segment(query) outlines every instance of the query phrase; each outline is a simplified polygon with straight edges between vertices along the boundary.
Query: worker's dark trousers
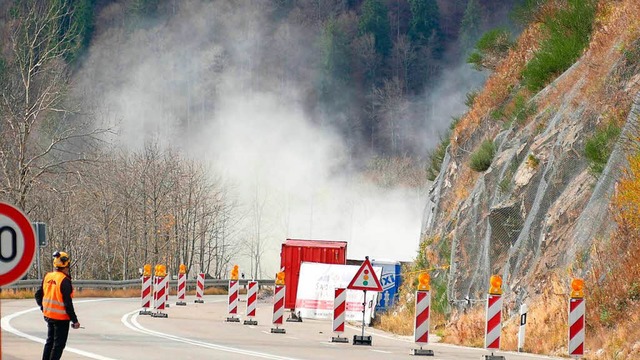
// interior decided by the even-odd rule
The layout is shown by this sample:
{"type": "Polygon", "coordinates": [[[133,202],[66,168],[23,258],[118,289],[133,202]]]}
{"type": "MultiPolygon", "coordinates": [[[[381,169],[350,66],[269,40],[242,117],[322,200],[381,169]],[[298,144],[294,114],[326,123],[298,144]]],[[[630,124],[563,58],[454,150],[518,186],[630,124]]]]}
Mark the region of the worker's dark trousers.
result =
{"type": "Polygon", "coordinates": [[[44,348],[42,360],[59,360],[61,357],[67,341],[70,324],[70,320],[56,320],[45,317],[45,320],[48,325],[48,330],[47,339],[44,348]]]}

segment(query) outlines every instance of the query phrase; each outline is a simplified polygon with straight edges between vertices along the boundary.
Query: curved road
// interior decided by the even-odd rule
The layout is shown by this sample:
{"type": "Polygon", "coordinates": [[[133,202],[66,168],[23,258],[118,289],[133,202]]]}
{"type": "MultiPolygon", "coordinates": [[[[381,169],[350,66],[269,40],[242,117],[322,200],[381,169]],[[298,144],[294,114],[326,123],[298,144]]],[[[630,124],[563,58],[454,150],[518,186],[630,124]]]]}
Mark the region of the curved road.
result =
{"type": "MultiPolygon", "coordinates": [[[[74,304],[81,323],[85,329],[71,330],[68,343],[63,358],[67,360],[82,359],[114,360],[165,359],[271,359],[275,360],[326,359],[334,360],[339,358],[368,360],[411,359],[410,350],[416,347],[411,337],[400,337],[368,328],[366,333],[373,336],[373,346],[356,346],[349,344],[331,343],[331,321],[306,320],[301,323],[283,323],[287,334],[271,334],[271,303],[258,303],[257,314],[258,326],[246,326],[241,323],[226,323],[226,296],[205,296],[205,304],[196,304],[189,298],[186,306],[175,306],[175,298],[169,303],[173,305],[166,310],[169,318],[156,318],[138,315],[140,299],[75,299],[74,304]]],[[[46,325],[34,300],[4,300],[0,303],[2,332],[0,352],[0,359],[8,360],[25,359],[39,359],[46,334],[46,325]]],[[[479,359],[489,353],[484,350],[434,343],[424,347],[435,351],[434,359],[479,359]]],[[[526,360],[546,358],[541,356],[504,352],[495,355],[504,355],[507,359],[526,360]]],[[[350,339],[361,330],[348,326],[344,335],[350,339]]],[[[246,303],[242,302],[238,306],[241,317],[244,313],[246,303]]]]}

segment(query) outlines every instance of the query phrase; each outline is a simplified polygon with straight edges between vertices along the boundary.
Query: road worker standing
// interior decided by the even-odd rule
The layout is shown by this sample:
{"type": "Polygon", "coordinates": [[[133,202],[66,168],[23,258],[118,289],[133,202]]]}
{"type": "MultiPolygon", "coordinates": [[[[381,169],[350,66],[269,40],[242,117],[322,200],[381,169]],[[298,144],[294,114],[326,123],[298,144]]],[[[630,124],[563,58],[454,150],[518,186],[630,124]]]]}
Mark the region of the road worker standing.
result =
{"type": "Polygon", "coordinates": [[[73,289],[70,275],[69,274],[70,258],[68,254],[64,252],[55,252],[53,255],[53,265],[55,270],[49,273],[44,277],[42,285],[35,295],[36,302],[40,307],[42,311],[48,327],[47,339],[44,347],[42,360],[60,360],[67,341],[70,323],[74,329],[80,328],[80,324],[75,313],[72,300],[73,294],[73,289]]]}

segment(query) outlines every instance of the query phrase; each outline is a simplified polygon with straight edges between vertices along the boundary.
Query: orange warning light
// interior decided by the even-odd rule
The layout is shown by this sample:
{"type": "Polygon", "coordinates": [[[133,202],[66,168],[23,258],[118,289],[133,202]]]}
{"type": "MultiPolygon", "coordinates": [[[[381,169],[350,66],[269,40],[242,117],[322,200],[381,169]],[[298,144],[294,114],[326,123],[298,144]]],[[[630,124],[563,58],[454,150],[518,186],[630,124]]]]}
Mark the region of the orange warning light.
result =
{"type": "Polygon", "coordinates": [[[238,265],[234,265],[230,275],[231,280],[238,280],[238,277],[239,269],[238,265]]]}
{"type": "Polygon", "coordinates": [[[143,268],[143,276],[147,277],[150,276],[151,276],[151,265],[149,264],[145,264],[143,268]]]}
{"type": "Polygon", "coordinates": [[[502,284],[502,280],[500,276],[498,275],[492,275],[490,278],[490,285],[489,294],[494,295],[500,295],[502,294],[502,290],[501,288],[502,284]]]}
{"type": "Polygon", "coordinates": [[[159,264],[155,266],[155,276],[160,277],[165,277],[166,275],[166,266],[164,265],[159,264]]]}
{"type": "Polygon", "coordinates": [[[420,273],[418,278],[419,282],[418,286],[418,290],[423,291],[429,291],[430,289],[430,276],[427,272],[423,272],[421,273],[420,273]]]}
{"type": "Polygon", "coordinates": [[[181,264],[179,267],[179,274],[186,274],[186,266],[185,264],[181,264]]]}
{"type": "Polygon", "coordinates": [[[275,283],[277,285],[284,285],[285,283],[285,272],[281,271],[276,274],[276,278],[275,283]]]}
{"type": "Polygon", "coordinates": [[[584,298],[584,280],[580,278],[574,278],[571,283],[571,286],[572,290],[570,296],[572,298],[584,298]]]}

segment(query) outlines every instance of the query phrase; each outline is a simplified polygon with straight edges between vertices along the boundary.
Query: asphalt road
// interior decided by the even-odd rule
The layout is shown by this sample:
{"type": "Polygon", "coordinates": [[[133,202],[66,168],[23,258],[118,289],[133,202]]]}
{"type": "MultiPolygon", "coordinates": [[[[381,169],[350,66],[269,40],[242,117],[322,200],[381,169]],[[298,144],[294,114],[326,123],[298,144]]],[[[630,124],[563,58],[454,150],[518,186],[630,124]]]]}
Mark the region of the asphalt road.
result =
{"type": "MultiPolygon", "coordinates": [[[[373,336],[373,346],[365,346],[330,342],[332,335],[330,321],[306,320],[301,323],[284,322],[283,327],[287,334],[271,334],[271,303],[258,303],[257,316],[258,326],[251,326],[226,322],[226,296],[205,296],[205,304],[195,304],[192,297],[187,299],[187,306],[175,306],[175,298],[171,299],[171,307],[166,310],[169,318],[155,318],[145,315],[138,315],[140,299],[76,299],[74,303],[83,329],[71,329],[68,344],[62,359],[134,360],[147,359],[157,360],[170,359],[267,359],[282,360],[305,359],[352,359],[356,360],[391,359],[410,359],[415,357],[409,354],[416,347],[411,337],[401,337],[368,328],[364,334],[373,336]]],[[[2,300],[0,304],[2,332],[1,336],[0,359],[8,360],[25,359],[40,359],[47,328],[40,311],[33,300],[2,300]]],[[[490,354],[486,350],[461,347],[444,344],[432,343],[425,347],[434,351],[435,355],[432,359],[484,359],[484,355],[490,354]]],[[[543,356],[503,352],[495,353],[514,360],[551,359],[543,356]]],[[[348,326],[343,336],[350,338],[361,332],[359,328],[348,326]]],[[[243,318],[246,303],[240,302],[239,315],[243,318]]]]}

